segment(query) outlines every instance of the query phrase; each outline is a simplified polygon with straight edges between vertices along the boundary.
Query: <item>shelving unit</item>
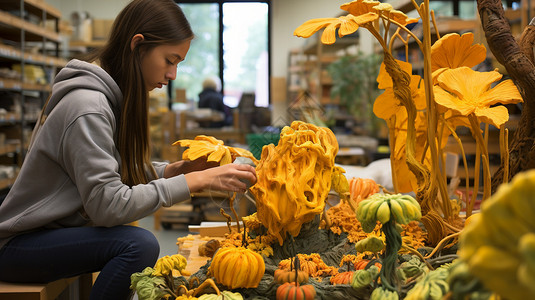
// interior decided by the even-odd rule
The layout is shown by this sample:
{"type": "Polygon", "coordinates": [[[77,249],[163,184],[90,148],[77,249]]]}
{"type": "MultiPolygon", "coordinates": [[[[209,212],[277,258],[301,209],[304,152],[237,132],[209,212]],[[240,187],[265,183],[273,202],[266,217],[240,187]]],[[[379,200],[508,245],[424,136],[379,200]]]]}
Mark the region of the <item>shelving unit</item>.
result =
{"type": "Polygon", "coordinates": [[[320,40],[322,32],[318,32],[313,36],[307,39],[304,47],[291,51],[289,55],[288,70],[288,94],[290,99],[294,99],[305,92],[321,104],[323,105],[334,104],[338,104],[338,100],[330,98],[330,90],[332,86],[332,81],[326,69],[329,64],[334,62],[342,56],[348,54],[348,49],[353,46],[358,47],[358,34],[349,35],[342,38],[337,38],[337,41],[331,45],[323,45],[320,40]]]}
{"type": "Polygon", "coordinates": [[[25,154],[30,135],[39,113],[51,90],[50,83],[59,69],[65,65],[68,61],[59,57],[59,50],[62,38],[59,32],[59,21],[62,13],[42,0],[2,0],[2,7],[0,11],[0,194],[4,193],[14,181],[25,154]]]}

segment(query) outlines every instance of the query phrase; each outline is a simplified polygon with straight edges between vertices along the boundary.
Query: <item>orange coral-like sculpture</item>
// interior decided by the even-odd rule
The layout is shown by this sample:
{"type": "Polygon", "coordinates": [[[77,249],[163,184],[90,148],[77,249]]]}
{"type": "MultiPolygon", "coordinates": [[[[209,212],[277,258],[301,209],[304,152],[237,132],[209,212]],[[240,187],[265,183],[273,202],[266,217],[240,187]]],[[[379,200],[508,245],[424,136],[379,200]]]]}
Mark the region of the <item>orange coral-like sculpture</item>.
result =
{"type": "Polygon", "coordinates": [[[333,170],[335,157],[338,151],[338,144],[334,134],[330,129],[295,120],[290,127],[286,126],[281,132],[278,146],[271,144],[263,147],[260,163],[256,166],[257,182],[251,189],[256,199],[257,205],[257,217],[267,229],[269,233],[277,237],[281,246],[287,233],[297,237],[303,224],[310,221],[317,215],[323,212],[325,205],[325,200],[331,187],[331,177],[333,170]]]}

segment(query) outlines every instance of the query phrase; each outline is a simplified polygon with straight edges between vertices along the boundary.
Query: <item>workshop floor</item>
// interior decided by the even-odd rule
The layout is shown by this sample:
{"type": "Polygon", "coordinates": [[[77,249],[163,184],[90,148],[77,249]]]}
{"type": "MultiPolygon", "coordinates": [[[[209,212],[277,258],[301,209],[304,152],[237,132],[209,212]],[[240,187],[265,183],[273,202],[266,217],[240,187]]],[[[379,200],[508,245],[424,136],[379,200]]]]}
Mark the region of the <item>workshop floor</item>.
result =
{"type": "Polygon", "coordinates": [[[154,219],[152,215],[139,220],[139,226],[148,230],[152,232],[155,236],[159,242],[160,246],[160,257],[176,254],[178,250],[176,243],[177,242],[177,238],[187,236],[189,233],[187,226],[178,224],[174,225],[169,229],[164,229],[160,227],[159,231],[154,229],[154,219]]]}

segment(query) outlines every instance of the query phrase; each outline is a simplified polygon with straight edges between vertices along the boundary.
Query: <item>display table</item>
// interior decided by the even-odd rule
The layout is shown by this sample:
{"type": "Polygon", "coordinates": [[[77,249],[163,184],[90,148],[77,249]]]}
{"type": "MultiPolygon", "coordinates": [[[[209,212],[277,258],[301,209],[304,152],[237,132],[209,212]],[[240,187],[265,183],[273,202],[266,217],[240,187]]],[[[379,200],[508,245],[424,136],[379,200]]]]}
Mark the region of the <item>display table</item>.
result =
{"type": "Polygon", "coordinates": [[[224,238],[222,237],[210,237],[202,236],[199,234],[191,234],[186,237],[180,238],[177,243],[178,249],[177,253],[183,256],[187,259],[187,267],[184,269],[188,272],[192,274],[198,271],[201,267],[205,265],[210,258],[205,256],[200,256],[198,250],[199,246],[204,243],[212,239],[216,239],[223,242],[224,238]]]}

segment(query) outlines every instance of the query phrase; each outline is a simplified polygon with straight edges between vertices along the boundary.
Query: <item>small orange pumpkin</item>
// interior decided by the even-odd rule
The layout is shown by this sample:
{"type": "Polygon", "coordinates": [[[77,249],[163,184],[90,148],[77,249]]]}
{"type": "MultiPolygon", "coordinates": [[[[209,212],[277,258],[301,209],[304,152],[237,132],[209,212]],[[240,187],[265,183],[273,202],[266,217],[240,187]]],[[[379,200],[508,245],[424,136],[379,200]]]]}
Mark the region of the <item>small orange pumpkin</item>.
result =
{"type": "MultiPolygon", "coordinates": [[[[295,270],[291,270],[277,269],[274,273],[274,278],[275,282],[282,284],[288,282],[295,282],[296,280],[296,274],[295,270]]],[[[301,270],[298,270],[297,275],[297,280],[300,284],[308,282],[309,276],[310,275],[306,272],[301,270]]]]}
{"type": "Polygon", "coordinates": [[[276,300],[288,300],[290,299],[295,300],[312,300],[316,297],[316,292],[314,286],[309,284],[304,285],[300,285],[293,282],[291,283],[285,283],[278,287],[276,293],[276,300]]]}
{"type": "MultiPolygon", "coordinates": [[[[370,260],[366,259],[362,259],[354,264],[356,270],[364,270],[366,267],[370,262],[370,260]]],[[[377,262],[375,262],[374,265],[378,267],[379,271],[381,268],[381,263],[377,262]]]]}

